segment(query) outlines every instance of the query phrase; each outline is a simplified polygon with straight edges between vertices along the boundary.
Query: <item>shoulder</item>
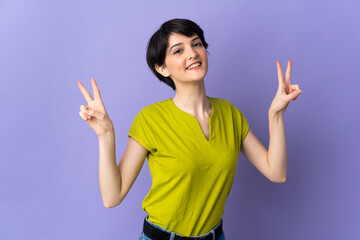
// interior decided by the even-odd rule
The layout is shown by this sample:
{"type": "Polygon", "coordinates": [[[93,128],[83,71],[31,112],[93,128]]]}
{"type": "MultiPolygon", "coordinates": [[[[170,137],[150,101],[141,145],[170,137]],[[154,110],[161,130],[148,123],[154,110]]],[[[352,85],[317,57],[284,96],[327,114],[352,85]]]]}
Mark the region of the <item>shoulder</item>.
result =
{"type": "Polygon", "coordinates": [[[241,110],[234,104],[228,100],[227,99],[217,98],[211,98],[212,102],[217,110],[220,114],[228,116],[228,115],[237,116],[242,116],[243,114],[241,110]]]}
{"type": "Polygon", "coordinates": [[[165,113],[168,107],[168,100],[170,99],[167,99],[165,100],[151,104],[142,108],[138,114],[140,116],[143,118],[153,118],[159,115],[165,113]]]}
{"type": "Polygon", "coordinates": [[[212,103],[213,103],[217,106],[229,106],[231,105],[230,101],[226,99],[213,97],[209,97],[211,102],[212,103]]]}
{"type": "Polygon", "coordinates": [[[215,107],[216,107],[222,110],[234,110],[236,108],[234,104],[232,104],[229,100],[221,98],[210,97],[211,103],[214,103],[215,107]]]}

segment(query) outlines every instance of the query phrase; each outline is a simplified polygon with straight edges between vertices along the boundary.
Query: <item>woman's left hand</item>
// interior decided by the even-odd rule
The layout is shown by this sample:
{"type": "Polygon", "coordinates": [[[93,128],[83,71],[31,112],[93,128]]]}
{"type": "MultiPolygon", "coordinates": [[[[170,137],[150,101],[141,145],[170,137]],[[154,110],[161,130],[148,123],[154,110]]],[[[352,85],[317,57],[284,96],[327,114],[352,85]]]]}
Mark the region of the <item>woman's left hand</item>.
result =
{"type": "Polygon", "coordinates": [[[291,72],[292,63],[289,59],[286,72],[285,79],[284,78],[280,62],[279,61],[275,62],[277,63],[278,77],[278,83],[279,81],[278,89],[276,95],[271,104],[269,111],[270,113],[270,111],[275,114],[282,114],[286,111],[287,107],[291,100],[295,101],[297,98],[302,92],[297,84],[296,85],[292,85],[290,84],[291,72]]]}

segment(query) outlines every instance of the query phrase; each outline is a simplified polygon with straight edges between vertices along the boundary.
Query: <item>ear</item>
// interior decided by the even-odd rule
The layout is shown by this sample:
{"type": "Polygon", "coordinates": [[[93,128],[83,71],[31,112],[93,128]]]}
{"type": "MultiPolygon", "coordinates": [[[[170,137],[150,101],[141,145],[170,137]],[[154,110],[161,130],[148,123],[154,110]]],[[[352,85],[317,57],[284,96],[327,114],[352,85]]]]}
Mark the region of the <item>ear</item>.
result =
{"type": "Polygon", "coordinates": [[[165,77],[169,77],[170,75],[170,74],[167,69],[165,65],[159,66],[157,63],[155,66],[156,71],[160,74],[165,77]]]}

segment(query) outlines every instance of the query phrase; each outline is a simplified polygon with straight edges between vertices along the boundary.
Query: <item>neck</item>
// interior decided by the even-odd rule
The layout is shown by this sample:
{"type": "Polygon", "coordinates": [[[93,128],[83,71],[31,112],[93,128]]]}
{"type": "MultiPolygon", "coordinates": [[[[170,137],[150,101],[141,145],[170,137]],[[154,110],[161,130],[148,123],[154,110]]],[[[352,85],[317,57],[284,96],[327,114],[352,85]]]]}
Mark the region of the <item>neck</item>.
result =
{"type": "Polygon", "coordinates": [[[176,94],[172,100],[177,107],[186,112],[192,115],[201,119],[208,118],[210,115],[212,110],[210,102],[206,95],[204,81],[203,80],[196,83],[190,83],[182,85],[178,84],[176,86],[176,94]]]}

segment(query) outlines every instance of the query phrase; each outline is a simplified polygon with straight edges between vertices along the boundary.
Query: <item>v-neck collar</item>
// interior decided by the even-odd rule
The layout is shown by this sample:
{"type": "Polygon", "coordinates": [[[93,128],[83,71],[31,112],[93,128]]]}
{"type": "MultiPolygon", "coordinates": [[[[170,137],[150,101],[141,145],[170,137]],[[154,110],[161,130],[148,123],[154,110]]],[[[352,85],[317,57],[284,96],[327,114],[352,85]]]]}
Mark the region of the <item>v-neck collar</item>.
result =
{"type": "Polygon", "coordinates": [[[201,128],[200,124],[197,118],[191,114],[186,112],[182,110],[173,102],[171,98],[167,99],[167,100],[174,110],[186,116],[187,116],[196,121],[198,132],[202,135],[201,139],[204,141],[208,143],[212,142],[214,137],[213,135],[212,122],[216,113],[214,112],[216,111],[212,97],[207,96],[207,97],[209,100],[211,105],[212,111],[209,117],[209,141],[206,137],[204,133],[201,128]]]}

